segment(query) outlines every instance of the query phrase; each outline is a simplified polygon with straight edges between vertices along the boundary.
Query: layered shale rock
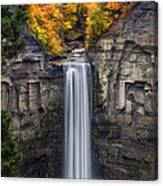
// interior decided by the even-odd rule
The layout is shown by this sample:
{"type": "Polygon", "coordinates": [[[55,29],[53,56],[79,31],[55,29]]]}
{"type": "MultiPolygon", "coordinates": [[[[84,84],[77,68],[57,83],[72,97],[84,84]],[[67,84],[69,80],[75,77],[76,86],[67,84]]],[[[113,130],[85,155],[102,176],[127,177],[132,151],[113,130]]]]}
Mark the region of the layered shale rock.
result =
{"type": "Polygon", "coordinates": [[[97,44],[93,46],[85,53],[84,49],[73,50],[66,60],[66,56],[58,62],[48,62],[46,56],[37,42],[25,32],[22,36],[26,39],[26,44],[17,58],[10,61],[4,66],[2,66],[1,88],[2,92],[2,110],[9,110],[12,115],[12,125],[9,127],[13,134],[13,138],[17,141],[19,147],[24,153],[24,159],[21,165],[20,176],[29,177],[62,177],[64,141],[63,143],[64,119],[64,82],[62,66],[63,61],[76,61],[76,59],[82,60],[86,53],[89,61],[92,65],[93,75],[93,99],[92,138],[92,157],[93,163],[94,177],[102,179],[127,179],[154,180],[157,176],[157,140],[157,37],[156,39],[157,31],[157,8],[155,3],[144,2],[139,4],[131,11],[129,16],[113,25],[114,32],[106,34],[98,39],[97,44]]]}
{"type": "Polygon", "coordinates": [[[156,3],[142,3],[133,10],[127,18],[116,25],[116,31],[101,38],[88,54],[90,61],[95,65],[94,76],[94,104],[93,137],[93,143],[95,154],[94,159],[97,167],[99,178],[122,179],[129,179],[152,180],[156,178],[157,171],[155,172],[157,165],[157,81],[157,26],[156,3]]]}

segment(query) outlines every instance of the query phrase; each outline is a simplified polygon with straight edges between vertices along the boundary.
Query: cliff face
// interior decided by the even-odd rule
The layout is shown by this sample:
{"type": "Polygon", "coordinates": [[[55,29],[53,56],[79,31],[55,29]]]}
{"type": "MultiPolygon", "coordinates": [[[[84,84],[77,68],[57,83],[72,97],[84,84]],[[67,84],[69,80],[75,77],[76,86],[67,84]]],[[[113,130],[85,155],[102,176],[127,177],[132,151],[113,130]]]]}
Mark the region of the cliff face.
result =
{"type": "Polygon", "coordinates": [[[23,35],[26,41],[25,47],[19,55],[18,58],[11,61],[9,63],[2,67],[2,77],[1,75],[2,83],[2,110],[9,110],[12,115],[12,125],[9,127],[13,134],[13,138],[18,142],[18,148],[24,152],[24,159],[21,166],[20,175],[18,176],[33,177],[60,177],[62,172],[63,152],[63,139],[64,119],[63,92],[63,77],[62,68],[56,66],[47,70],[47,63],[45,60],[44,54],[38,44],[25,32],[23,35]]]}
{"type": "MultiPolygon", "coordinates": [[[[157,148],[157,37],[157,5],[153,2],[140,3],[130,14],[127,18],[117,23],[114,33],[109,34],[99,38],[97,44],[88,50],[88,58],[93,67],[93,109],[92,132],[92,156],[94,168],[94,177],[102,179],[129,179],[152,180],[157,177],[157,148]]],[[[2,67],[1,85],[2,97],[2,110],[9,110],[12,115],[12,125],[9,127],[13,134],[13,138],[18,142],[18,147],[24,152],[25,156],[21,165],[20,176],[29,177],[62,177],[64,149],[64,82],[62,66],[48,63],[38,43],[37,44],[26,32],[23,36],[26,40],[26,44],[18,58],[11,61],[6,65],[2,67]]],[[[81,57],[81,54],[73,54],[70,59],[81,57]]],[[[83,49],[77,52],[84,53],[83,49]]]]}
{"type": "Polygon", "coordinates": [[[96,162],[97,170],[97,174],[100,178],[121,179],[138,179],[142,180],[155,179],[157,173],[155,172],[157,165],[157,80],[157,7],[154,2],[142,3],[135,8],[125,20],[121,21],[116,25],[115,32],[100,39],[95,47],[91,47],[93,51],[89,52],[90,61],[95,65],[94,92],[94,105],[93,136],[92,134],[95,154],[94,161],[96,162]]]}

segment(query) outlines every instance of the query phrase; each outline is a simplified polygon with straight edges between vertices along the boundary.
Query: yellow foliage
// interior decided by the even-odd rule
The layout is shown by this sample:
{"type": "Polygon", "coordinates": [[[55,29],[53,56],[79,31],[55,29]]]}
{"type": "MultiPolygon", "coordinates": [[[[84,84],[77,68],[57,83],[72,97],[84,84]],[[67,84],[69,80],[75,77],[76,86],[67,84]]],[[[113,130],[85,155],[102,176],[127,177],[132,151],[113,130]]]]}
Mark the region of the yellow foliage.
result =
{"type": "Polygon", "coordinates": [[[85,41],[86,47],[89,47],[93,39],[98,37],[102,34],[108,31],[113,22],[121,15],[125,13],[129,8],[131,3],[120,3],[116,2],[112,3],[111,2],[107,3],[83,3],[77,4],[73,3],[65,4],[56,4],[38,5],[34,4],[28,6],[28,17],[29,15],[28,24],[31,32],[36,39],[38,39],[49,52],[56,55],[60,55],[64,52],[65,40],[65,33],[69,33],[69,31],[74,31],[73,33],[80,31],[85,37],[85,41]]]}
{"type": "Polygon", "coordinates": [[[62,6],[58,4],[54,4],[56,5],[32,5],[28,6],[28,13],[29,17],[28,24],[32,33],[33,33],[34,37],[35,37],[43,44],[45,48],[49,48],[50,51],[55,54],[58,55],[62,54],[63,49],[62,46],[62,42],[59,35],[62,27],[62,22],[63,16],[60,10],[62,6]]]}

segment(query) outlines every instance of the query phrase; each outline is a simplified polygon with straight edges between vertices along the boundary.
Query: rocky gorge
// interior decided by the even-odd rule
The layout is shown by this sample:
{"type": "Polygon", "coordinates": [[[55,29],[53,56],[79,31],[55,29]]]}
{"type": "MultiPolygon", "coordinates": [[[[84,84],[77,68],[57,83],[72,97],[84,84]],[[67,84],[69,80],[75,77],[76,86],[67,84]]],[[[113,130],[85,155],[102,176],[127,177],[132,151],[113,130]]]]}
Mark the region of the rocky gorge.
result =
{"type": "Polygon", "coordinates": [[[91,135],[92,143],[92,161],[94,173],[93,178],[100,179],[120,179],[143,180],[155,180],[157,176],[157,89],[158,84],[157,75],[157,4],[153,2],[145,2],[137,5],[129,14],[127,18],[121,20],[112,26],[112,32],[102,35],[98,40],[96,44],[92,46],[87,50],[83,48],[77,48],[73,50],[65,57],[59,61],[48,58],[37,42],[28,34],[28,30],[24,29],[22,36],[26,41],[26,44],[16,59],[14,59],[2,66],[1,83],[2,110],[9,110],[12,116],[12,123],[10,128],[19,148],[25,155],[21,164],[19,176],[25,177],[63,178],[64,138],[64,84],[63,63],[66,61],[87,61],[92,65],[93,79],[92,85],[93,89],[92,95],[93,99],[92,108],[92,131],[91,135]]]}

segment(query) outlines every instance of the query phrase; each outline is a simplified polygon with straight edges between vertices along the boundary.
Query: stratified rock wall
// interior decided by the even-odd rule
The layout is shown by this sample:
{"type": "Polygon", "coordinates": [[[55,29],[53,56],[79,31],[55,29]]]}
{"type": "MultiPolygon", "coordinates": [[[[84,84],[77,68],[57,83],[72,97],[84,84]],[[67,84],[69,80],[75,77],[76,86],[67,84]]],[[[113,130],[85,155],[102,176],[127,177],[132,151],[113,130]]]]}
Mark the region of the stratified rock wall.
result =
{"type": "MultiPolygon", "coordinates": [[[[88,57],[93,69],[93,108],[92,131],[92,142],[93,178],[106,179],[124,179],[153,180],[157,178],[157,5],[153,2],[144,2],[137,5],[127,17],[119,21],[113,26],[114,32],[99,38],[96,46],[92,46],[88,52],[88,57]]],[[[19,176],[28,177],[63,177],[64,137],[64,87],[62,66],[49,64],[46,60],[45,55],[36,41],[25,32],[21,35],[26,39],[26,44],[19,56],[2,67],[1,85],[2,105],[2,110],[7,110],[11,112],[12,116],[12,123],[9,129],[13,132],[13,137],[18,143],[18,148],[24,152],[24,158],[21,167],[19,176]]],[[[81,49],[70,56],[71,61],[79,57],[82,63],[81,52],[83,56],[85,50],[81,49]]]]}
{"type": "Polygon", "coordinates": [[[92,47],[92,51],[88,53],[90,60],[95,65],[94,76],[96,77],[94,80],[94,116],[92,125],[93,131],[92,135],[93,141],[93,148],[95,156],[93,156],[97,171],[96,174],[99,178],[110,179],[128,179],[149,180],[153,180],[157,178],[157,4],[153,2],[144,2],[146,3],[141,3],[129,14],[127,18],[119,22],[116,26],[114,33],[106,35],[99,40],[96,46],[92,47]]]}
{"type": "Polygon", "coordinates": [[[18,147],[24,154],[23,162],[22,162],[19,176],[28,177],[62,177],[63,163],[63,152],[64,146],[63,142],[64,138],[63,134],[64,132],[64,112],[63,99],[64,95],[63,84],[63,72],[61,66],[51,66],[46,63],[44,55],[38,43],[26,32],[22,35],[26,39],[26,44],[22,51],[17,58],[10,61],[4,66],[2,66],[2,74],[1,78],[2,92],[2,110],[7,110],[11,112],[12,116],[12,123],[9,129],[12,131],[13,137],[18,143],[18,147]],[[49,65],[51,69],[46,69],[49,65]]]}

